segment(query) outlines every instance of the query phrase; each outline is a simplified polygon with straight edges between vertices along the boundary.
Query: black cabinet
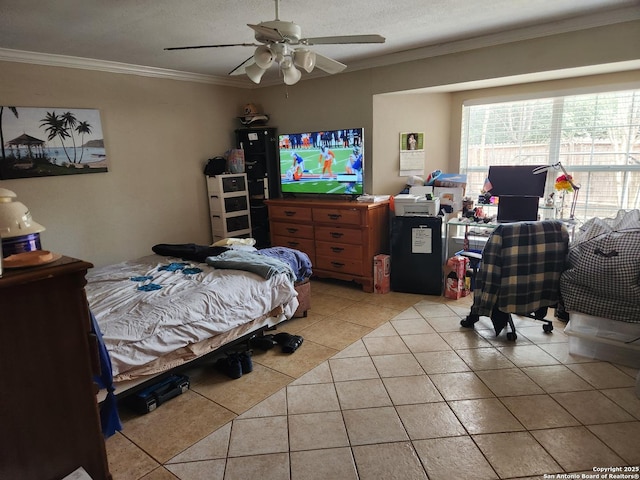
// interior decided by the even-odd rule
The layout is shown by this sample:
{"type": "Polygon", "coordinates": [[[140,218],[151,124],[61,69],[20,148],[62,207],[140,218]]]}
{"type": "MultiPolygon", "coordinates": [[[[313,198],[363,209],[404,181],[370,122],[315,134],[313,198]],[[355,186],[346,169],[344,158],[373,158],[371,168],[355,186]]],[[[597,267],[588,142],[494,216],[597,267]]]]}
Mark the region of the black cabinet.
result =
{"type": "Polygon", "coordinates": [[[256,241],[256,247],[265,247],[270,245],[270,240],[268,212],[263,200],[280,197],[278,142],[276,128],[270,127],[238,129],[235,131],[236,139],[236,147],[244,149],[245,165],[245,170],[247,177],[250,205],[252,236],[256,241]]]}
{"type": "Polygon", "coordinates": [[[391,290],[399,292],[414,293],[432,295],[441,295],[443,286],[442,224],[442,217],[412,216],[397,216],[392,220],[391,233],[391,270],[390,274],[391,290]]]}

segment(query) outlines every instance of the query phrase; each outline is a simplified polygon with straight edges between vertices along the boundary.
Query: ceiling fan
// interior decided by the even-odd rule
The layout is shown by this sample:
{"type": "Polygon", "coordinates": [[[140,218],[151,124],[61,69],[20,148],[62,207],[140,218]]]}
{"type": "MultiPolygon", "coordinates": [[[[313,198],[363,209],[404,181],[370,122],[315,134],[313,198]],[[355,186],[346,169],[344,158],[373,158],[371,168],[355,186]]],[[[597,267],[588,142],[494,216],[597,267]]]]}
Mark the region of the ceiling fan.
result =
{"type": "Polygon", "coordinates": [[[286,85],[293,85],[301,79],[301,72],[296,67],[304,69],[307,73],[311,73],[315,67],[329,74],[335,74],[344,70],[347,66],[342,63],[313,51],[307,47],[314,45],[344,44],[385,43],[385,38],[377,34],[336,36],[304,38],[300,26],[292,22],[279,20],[279,0],[275,0],[275,20],[261,22],[257,24],[246,24],[255,32],[254,36],[257,43],[249,43],[206,45],[164,48],[164,50],[178,50],[243,46],[257,47],[253,55],[231,71],[228,75],[239,75],[245,73],[254,83],[259,84],[263,75],[274,63],[278,65],[286,85]]]}

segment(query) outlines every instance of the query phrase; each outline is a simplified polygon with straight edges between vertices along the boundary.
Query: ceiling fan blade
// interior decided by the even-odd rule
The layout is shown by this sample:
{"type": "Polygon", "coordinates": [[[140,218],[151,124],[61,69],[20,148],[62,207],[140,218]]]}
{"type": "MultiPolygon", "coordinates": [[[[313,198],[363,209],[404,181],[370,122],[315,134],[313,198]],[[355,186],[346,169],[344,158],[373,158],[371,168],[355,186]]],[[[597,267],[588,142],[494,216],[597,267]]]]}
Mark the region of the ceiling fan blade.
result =
{"type": "Polygon", "coordinates": [[[252,46],[256,47],[260,44],[248,43],[241,43],[237,44],[228,44],[206,45],[194,46],[174,47],[164,48],[164,50],[180,50],[192,49],[215,48],[222,47],[245,46],[252,46]]]}
{"type": "Polygon", "coordinates": [[[318,37],[302,39],[298,42],[308,45],[333,44],[346,44],[369,43],[383,43],[386,41],[385,37],[375,34],[369,35],[354,35],[340,36],[318,37]]]}
{"type": "Polygon", "coordinates": [[[231,71],[230,71],[228,75],[241,75],[246,73],[245,68],[250,65],[253,61],[254,58],[253,55],[247,58],[247,59],[237,66],[231,71]]]}
{"type": "Polygon", "coordinates": [[[285,38],[277,29],[269,27],[262,25],[246,24],[251,28],[257,33],[261,41],[264,37],[265,41],[281,42],[285,40],[285,38]]]}
{"type": "Polygon", "coordinates": [[[342,71],[346,68],[346,65],[339,62],[316,52],[315,55],[315,67],[320,69],[327,73],[332,74],[340,73],[342,71]]]}

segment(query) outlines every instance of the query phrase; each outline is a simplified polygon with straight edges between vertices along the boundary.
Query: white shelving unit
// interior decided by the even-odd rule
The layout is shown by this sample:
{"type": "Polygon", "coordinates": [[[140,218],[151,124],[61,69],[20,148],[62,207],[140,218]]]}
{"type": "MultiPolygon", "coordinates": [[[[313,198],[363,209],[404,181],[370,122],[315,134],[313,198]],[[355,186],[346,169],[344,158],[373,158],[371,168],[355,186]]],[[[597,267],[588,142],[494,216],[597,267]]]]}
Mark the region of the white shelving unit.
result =
{"type": "Polygon", "coordinates": [[[209,198],[209,204],[213,242],[230,237],[250,237],[252,232],[249,197],[247,186],[247,177],[245,173],[239,174],[223,174],[207,177],[207,186],[209,198]]]}

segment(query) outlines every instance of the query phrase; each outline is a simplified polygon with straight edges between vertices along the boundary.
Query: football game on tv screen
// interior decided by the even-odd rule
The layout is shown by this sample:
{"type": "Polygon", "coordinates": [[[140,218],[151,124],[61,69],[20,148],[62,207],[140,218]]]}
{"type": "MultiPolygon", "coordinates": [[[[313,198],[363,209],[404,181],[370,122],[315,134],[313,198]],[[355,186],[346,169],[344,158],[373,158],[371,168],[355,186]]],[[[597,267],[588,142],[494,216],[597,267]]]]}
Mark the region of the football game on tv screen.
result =
{"type": "Polygon", "coordinates": [[[279,135],[279,153],[281,190],[284,195],[311,194],[359,195],[363,194],[364,148],[363,128],[286,134],[279,135]]]}

